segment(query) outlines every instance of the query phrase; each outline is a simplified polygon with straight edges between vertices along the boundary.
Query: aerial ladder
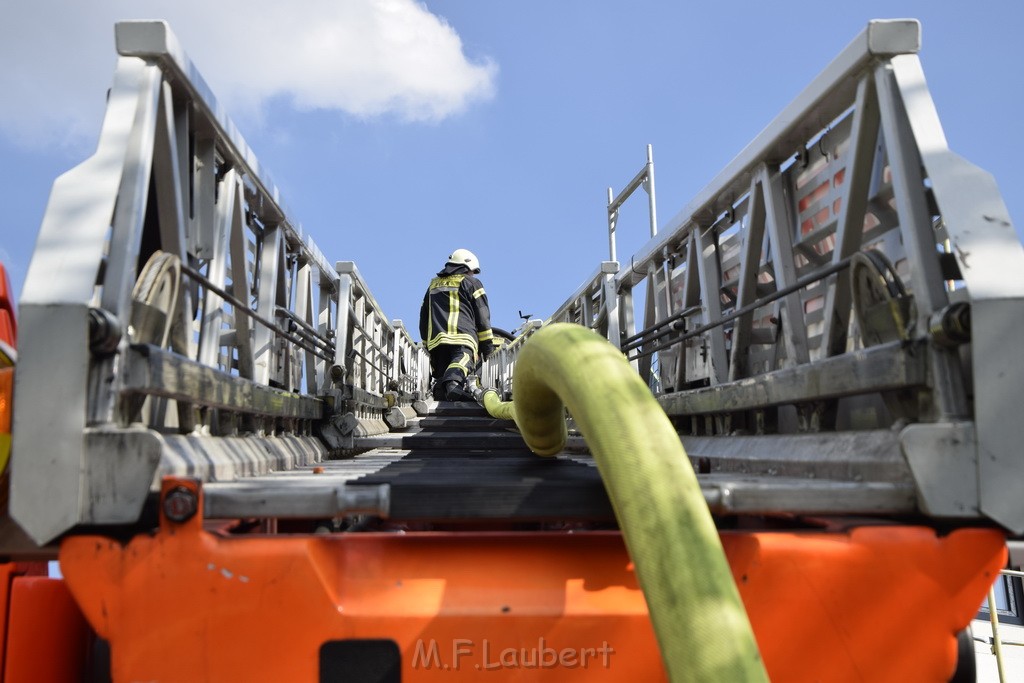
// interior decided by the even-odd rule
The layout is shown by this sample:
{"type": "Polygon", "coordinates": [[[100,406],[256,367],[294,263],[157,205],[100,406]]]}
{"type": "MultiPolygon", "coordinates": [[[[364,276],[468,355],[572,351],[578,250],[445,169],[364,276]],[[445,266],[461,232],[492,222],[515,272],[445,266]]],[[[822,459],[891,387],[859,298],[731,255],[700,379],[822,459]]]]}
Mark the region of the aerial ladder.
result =
{"type": "MultiPolygon", "coordinates": [[[[712,680],[704,653],[752,627],[755,661],[773,680],[970,680],[964,632],[1006,558],[1005,538],[1024,532],[1023,369],[1014,352],[1024,319],[1024,254],[993,178],[949,150],[917,56],[921,29],[915,20],[873,21],[673,219],[656,225],[652,158],[619,196],[609,193],[610,256],[545,321],[530,321],[478,370],[480,404],[429,401],[429,359],[402,321],[387,318],[354,262],[329,260],[286,208],[280,193],[164,22],[117,24],[118,62],[96,153],[55,181],[18,308],[16,350],[11,302],[0,390],[13,378],[8,515],[2,520],[4,680],[576,680],[712,680]],[[643,495],[622,496],[623,462],[641,473],[653,461],[690,478],[724,563],[712,576],[742,599],[738,628],[723,610],[685,628],[668,618],[647,570],[704,578],[679,519],[649,524],[643,495]],[[616,260],[614,236],[621,202],[639,187],[649,192],[652,237],[627,263],[616,260]],[[649,420],[652,436],[603,449],[610,434],[649,420]],[[557,336],[596,355],[542,354],[557,336]],[[59,559],[63,579],[34,576],[32,561],[59,559]],[[546,363],[562,378],[537,388],[537,365],[546,363]],[[538,446],[534,419],[556,432],[554,440],[538,446]],[[613,377],[603,394],[579,378],[613,377]],[[667,424],[672,438],[663,448],[652,435],[667,424]]],[[[678,489],[674,476],[649,480],[651,499],[678,489]]]]}

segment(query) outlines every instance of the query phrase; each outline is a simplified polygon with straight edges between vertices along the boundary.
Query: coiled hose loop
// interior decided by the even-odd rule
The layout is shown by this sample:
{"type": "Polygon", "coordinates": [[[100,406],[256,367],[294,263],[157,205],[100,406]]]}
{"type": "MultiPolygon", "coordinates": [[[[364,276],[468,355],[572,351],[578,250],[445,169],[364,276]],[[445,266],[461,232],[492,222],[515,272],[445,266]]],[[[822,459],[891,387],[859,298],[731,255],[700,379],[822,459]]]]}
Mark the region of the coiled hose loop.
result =
{"type": "Polygon", "coordinates": [[[748,618],[737,589],[716,528],[687,455],[672,424],[641,379],[618,350],[600,336],[577,324],[557,323],[542,328],[524,345],[515,368],[512,402],[501,402],[494,391],[484,393],[483,404],[492,417],[514,420],[531,451],[550,457],[563,449],[566,439],[565,407],[572,414],[596,462],[634,565],[670,680],[713,683],[768,680],[748,618]]]}

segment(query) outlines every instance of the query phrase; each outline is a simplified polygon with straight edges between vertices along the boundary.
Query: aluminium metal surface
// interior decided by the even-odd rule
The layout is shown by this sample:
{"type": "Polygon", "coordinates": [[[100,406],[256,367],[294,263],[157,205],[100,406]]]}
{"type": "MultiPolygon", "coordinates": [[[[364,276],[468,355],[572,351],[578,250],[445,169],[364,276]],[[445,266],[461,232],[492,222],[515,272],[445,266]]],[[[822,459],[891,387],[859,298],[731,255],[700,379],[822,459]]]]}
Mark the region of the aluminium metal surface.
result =
{"type": "MultiPolygon", "coordinates": [[[[873,22],[782,114],[628,262],[604,261],[551,317],[592,327],[629,355],[680,431],[710,504],[719,513],[927,514],[962,519],[988,517],[1014,530],[1024,529],[1020,452],[1024,368],[1013,356],[1024,319],[1024,255],[991,177],[948,151],[917,60],[920,37],[916,21],[873,22]],[[970,340],[959,329],[965,304],[970,306],[970,340]]],[[[352,262],[330,264],[282,206],[278,193],[163,22],[118,25],[119,62],[96,155],[56,180],[21,300],[22,345],[16,392],[12,509],[17,519],[42,543],[80,524],[131,524],[161,473],[211,481],[215,514],[319,515],[363,508],[344,493],[353,477],[374,484],[369,508],[392,512],[396,494],[411,516],[443,508],[455,490],[404,474],[449,461],[409,458],[412,448],[469,450],[449,463],[461,474],[516,436],[498,433],[474,451],[474,434],[384,433],[385,391],[424,395],[429,361],[400,321],[388,321],[352,262]],[[329,449],[373,449],[339,466],[322,462],[329,449]],[[56,386],[61,387],[61,413],[50,411],[56,386]],[[308,480],[319,466],[327,475],[314,484],[308,480]]],[[[507,391],[532,324],[480,369],[486,383],[507,391]]],[[[470,516],[500,488],[506,507],[535,494],[525,478],[517,486],[496,479],[459,512],[470,516]]],[[[596,471],[556,465],[591,486],[580,507],[603,505],[596,471]]],[[[559,461],[590,464],[570,447],[559,461]]],[[[647,166],[629,187],[654,174],[647,166]]]]}
{"type": "Polygon", "coordinates": [[[609,261],[617,261],[615,233],[620,208],[636,190],[642,188],[648,195],[649,222],[651,238],[655,236],[657,231],[656,195],[653,157],[653,147],[649,144],[647,148],[647,160],[644,166],[627,185],[622,191],[615,195],[612,188],[608,187],[608,207],[609,261]]]}
{"type": "Polygon", "coordinates": [[[16,390],[12,514],[40,544],[78,525],[134,521],[158,474],[188,474],[219,479],[320,460],[328,450],[316,437],[317,427],[340,411],[360,411],[355,422],[381,418],[384,392],[396,385],[407,393],[425,390],[426,356],[400,324],[388,322],[353,268],[332,265],[284,206],[278,190],[164,22],[128,22],[115,27],[119,58],[95,155],[55,180],[20,301],[21,343],[16,390]],[[55,391],[60,391],[59,410],[53,411],[55,391]]]}
{"type": "Polygon", "coordinates": [[[770,461],[772,434],[820,433],[836,436],[863,430],[891,429],[900,436],[889,446],[911,474],[919,510],[936,517],[991,519],[1017,532],[1024,531],[1024,423],[1018,416],[1024,397],[1024,369],[1016,350],[1024,329],[1024,252],[992,177],[949,150],[918,59],[921,27],[913,20],[874,21],[698,195],[609,279],[613,296],[604,295],[596,311],[593,283],[580,288],[561,306],[559,319],[575,319],[607,335],[635,361],[656,358],[637,367],[683,435],[727,440],[744,437],[752,459],[770,461]],[[642,330],[631,334],[634,287],[647,284],[642,330]],[[666,292],[656,273],[671,271],[668,311],[659,306],[666,292]],[[612,317],[625,323],[612,332],[605,321],[612,317]]]}
{"type": "Polygon", "coordinates": [[[335,346],[332,373],[345,373],[345,383],[360,388],[381,393],[389,388],[387,384],[394,381],[393,388],[409,394],[416,392],[425,395],[427,371],[423,361],[428,361],[427,355],[419,351],[418,345],[400,320],[388,321],[353,261],[338,261],[336,265],[340,293],[338,299],[338,320],[348,320],[348,333],[341,335],[335,346]]]}
{"type": "MultiPolygon", "coordinates": [[[[429,415],[412,420],[409,430],[359,438],[357,442],[365,451],[353,457],[249,478],[204,486],[207,517],[234,517],[246,510],[253,516],[328,518],[351,514],[357,504],[389,525],[495,521],[522,523],[546,522],[614,525],[614,514],[594,460],[587,453],[567,451],[554,458],[537,458],[505,421],[491,419],[478,404],[436,403],[429,415]]],[[[699,437],[685,441],[705,498],[715,514],[827,514],[896,515],[915,512],[915,491],[902,461],[892,458],[890,447],[898,435],[886,430],[828,439],[822,435],[772,436],[773,459],[747,457],[750,437],[735,439],[732,452],[715,452],[723,444],[699,437]],[[729,465],[713,472],[705,465],[713,459],[716,466],[729,465]],[[764,467],[773,467],[776,476],[764,476],[764,467]]]]}

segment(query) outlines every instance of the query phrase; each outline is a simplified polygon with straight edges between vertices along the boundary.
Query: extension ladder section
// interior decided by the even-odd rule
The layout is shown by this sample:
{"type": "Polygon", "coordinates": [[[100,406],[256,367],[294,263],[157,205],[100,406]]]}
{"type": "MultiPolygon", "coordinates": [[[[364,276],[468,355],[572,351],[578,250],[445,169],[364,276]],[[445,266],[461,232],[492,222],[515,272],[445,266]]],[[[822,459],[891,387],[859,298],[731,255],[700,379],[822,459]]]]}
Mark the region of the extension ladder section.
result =
{"type": "MultiPolygon", "coordinates": [[[[252,476],[236,481],[204,484],[205,517],[228,519],[253,514],[262,518],[320,520],[331,530],[330,520],[351,516],[358,530],[437,529],[456,524],[466,528],[508,528],[510,524],[542,530],[548,522],[557,526],[598,524],[600,528],[614,528],[614,516],[597,470],[568,456],[541,459],[531,453],[509,422],[491,419],[476,403],[435,403],[429,416],[410,418],[404,431],[355,438],[358,455],[299,466],[291,470],[252,476]]],[[[313,525],[298,530],[313,531],[313,525]]]]}
{"type": "MultiPolygon", "coordinates": [[[[921,39],[916,21],[874,22],[754,141],[622,269],[607,261],[550,318],[591,326],[628,354],[678,428],[715,511],[724,514],[920,514],[944,520],[992,520],[1014,530],[1024,528],[1024,509],[1019,501],[1021,424],[1012,415],[1024,383],[1010,340],[1024,320],[1024,255],[991,178],[947,150],[915,53],[921,39]],[[633,289],[646,284],[642,329],[636,330],[633,289]]],[[[428,382],[428,357],[399,321],[388,321],[353,262],[330,264],[284,208],[278,192],[163,22],[118,25],[119,63],[97,154],[55,182],[20,305],[23,348],[16,385],[14,518],[41,544],[77,527],[135,524],[164,476],[187,476],[218,484],[316,464],[358,451],[357,440],[399,429],[428,382]],[[45,409],[57,384],[65,388],[58,420],[45,409]],[[79,244],[71,260],[63,244],[79,244]]],[[[519,351],[535,324],[481,368],[486,382],[507,391],[519,351]]],[[[654,183],[651,159],[629,187],[654,183]]]]}
{"type": "MultiPolygon", "coordinates": [[[[411,419],[405,434],[362,439],[371,449],[353,458],[255,479],[267,495],[300,479],[342,480],[351,488],[389,487],[391,517],[347,515],[343,527],[326,518],[313,522],[307,509],[291,522],[278,510],[273,535],[245,532],[244,524],[219,522],[205,514],[224,509],[226,485],[171,478],[164,482],[157,533],[137,535],[126,544],[99,536],[74,536],[62,542],[60,558],[71,592],[99,636],[109,642],[113,680],[217,679],[330,681],[356,675],[383,681],[478,680],[483,674],[496,680],[666,680],[645,602],[598,477],[576,456],[541,459],[526,451],[520,437],[469,405],[439,404],[427,417],[411,419]]],[[[957,640],[1005,558],[1003,535],[995,530],[965,529],[942,535],[929,528],[884,524],[861,526],[819,518],[760,532],[734,528],[726,517],[720,535],[771,679],[792,681],[835,680],[948,680],[957,668],[957,640]]]]}
{"type": "Polygon", "coordinates": [[[164,22],[129,22],[115,27],[119,58],[96,154],[55,181],[19,305],[22,339],[15,393],[19,407],[13,428],[17,479],[11,495],[11,513],[37,543],[45,544],[77,526],[134,524],[163,476],[176,475],[219,481],[289,469],[350,451],[354,437],[388,429],[383,418],[390,408],[407,408],[413,394],[426,392],[427,357],[400,322],[386,319],[354,263],[329,261],[285,208],[278,191],[164,22]],[[61,386],[61,410],[54,414],[52,387],[61,386]],[[389,404],[383,396],[391,390],[398,399],[389,404]]]}
{"type": "MultiPolygon", "coordinates": [[[[60,559],[68,590],[38,587],[7,564],[6,666],[10,679],[37,680],[22,639],[33,612],[57,604],[66,644],[83,641],[82,616],[108,647],[114,680],[426,680],[475,679],[658,680],[665,677],[644,599],[598,471],[579,436],[554,458],[534,457],[512,427],[467,404],[427,403],[430,358],[399,321],[387,319],[354,262],[328,260],[286,209],[276,188],[163,21],[117,25],[118,63],[96,154],[55,181],[20,303],[12,437],[11,515],[30,537],[2,551],[60,559]]],[[[715,521],[769,673],[775,680],[948,680],[957,667],[956,643],[1005,559],[1004,530],[1022,531],[1024,369],[1012,343],[1024,326],[1024,254],[992,178],[948,150],[916,56],[921,32],[914,21],[875,21],[676,217],[657,230],[652,159],[607,209],[613,236],[622,200],[641,186],[649,193],[652,238],[629,262],[604,261],[548,320],[584,324],[625,352],[679,432],[715,521]]],[[[541,324],[534,321],[481,368],[482,381],[508,397],[520,352],[541,324]]]]}
{"type": "MultiPolygon", "coordinates": [[[[676,425],[699,471],[739,478],[758,503],[743,509],[781,512],[813,509],[895,515],[922,513],[933,519],[991,521],[1018,532],[1024,530],[1024,502],[1016,493],[1024,483],[1024,425],[1016,415],[1024,397],[1024,368],[1012,343],[1024,330],[1024,252],[992,177],[949,150],[918,59],[920,28],[915,20],[874,21],[702,191],[626,263],[604,262],[556,311],[550,320],[581,323],[604,335],[628,355],[676,425]]],[[[508,383],[521,345],[508,350],[492,371],[492,381],[508,383]]]]}

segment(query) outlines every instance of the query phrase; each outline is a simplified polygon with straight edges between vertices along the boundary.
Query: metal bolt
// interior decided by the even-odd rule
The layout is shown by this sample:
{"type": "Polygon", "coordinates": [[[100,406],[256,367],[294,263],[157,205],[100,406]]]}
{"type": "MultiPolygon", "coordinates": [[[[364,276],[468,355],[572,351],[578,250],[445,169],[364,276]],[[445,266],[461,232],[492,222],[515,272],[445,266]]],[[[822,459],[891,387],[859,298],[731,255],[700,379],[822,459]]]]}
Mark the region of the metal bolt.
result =
{"type": "Polygon", "coordinates": [[[90,350],[95,354],[103,356],[111,355],[115,352],[122,337],[122,332],[119,321],[113,314],[106,310],[94,307],[89,309],[89,338],[90,350]]]}
{"type": "Polygon", "coordinates": [[[182,523],[190,519],[196,514],[198,507],[198,497],[195,492],[190,489],[183,486],[178,486],[167,493],[163,502],[163,510],[166,517],[170,520],[177,523],[182,523]]]}

